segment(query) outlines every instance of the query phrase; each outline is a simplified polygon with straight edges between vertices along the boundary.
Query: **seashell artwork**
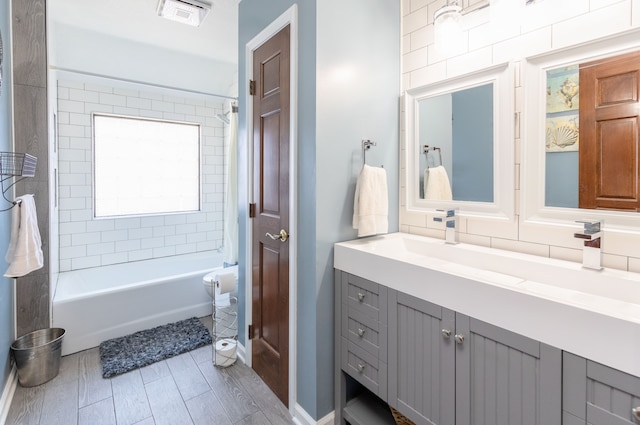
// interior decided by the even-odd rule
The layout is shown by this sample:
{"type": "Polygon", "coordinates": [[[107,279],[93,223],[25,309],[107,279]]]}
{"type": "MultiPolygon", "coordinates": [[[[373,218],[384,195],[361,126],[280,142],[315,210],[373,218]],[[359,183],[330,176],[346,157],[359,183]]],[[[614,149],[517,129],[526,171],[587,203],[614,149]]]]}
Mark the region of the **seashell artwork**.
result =
{"type": "Polygon", "coordinates": [[[579,109],[579,71],[576,65],[575,66],[563,67],[547,71],[546,104],[546,113],[552,113],[563,112],[579,109]]]}
{"type": "Polygon", "coordinates": [[[546,121],[546,141],[545,139],[546,152],[556,152],[579,151],[579,119],[578,114],[572,114],[556,117],[548,117],[546,121]]]}

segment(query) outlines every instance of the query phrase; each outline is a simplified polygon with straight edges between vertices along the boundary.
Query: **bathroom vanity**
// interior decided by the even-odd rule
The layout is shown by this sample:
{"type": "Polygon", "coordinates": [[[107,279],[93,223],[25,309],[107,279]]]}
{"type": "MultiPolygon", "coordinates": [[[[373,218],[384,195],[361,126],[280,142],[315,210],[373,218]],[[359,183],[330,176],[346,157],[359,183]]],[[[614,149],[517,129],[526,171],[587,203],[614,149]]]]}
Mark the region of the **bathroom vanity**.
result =
{"type": "Polygon", "coordinates": [[[386,404],[392,406],[417,424],[488,424],[593,425],[638,424],[640,400],[640,316],[636,299],[640,283],[636,274],[609,270],[598,272],[583,269],[577,264],[469,245],[446,245],[440,240],[399,233],[336,244],[334,252],[336,312],[336,424],[395,424],[386,404]]]}

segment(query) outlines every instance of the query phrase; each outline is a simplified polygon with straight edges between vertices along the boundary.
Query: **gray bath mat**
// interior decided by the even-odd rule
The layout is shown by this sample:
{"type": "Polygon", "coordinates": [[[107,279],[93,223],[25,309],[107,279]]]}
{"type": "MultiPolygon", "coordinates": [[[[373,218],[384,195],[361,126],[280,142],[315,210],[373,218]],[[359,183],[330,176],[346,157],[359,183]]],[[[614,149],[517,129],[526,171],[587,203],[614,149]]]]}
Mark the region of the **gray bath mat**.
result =
{"type": "Polygon", "coordinates": [[[193,317],[185,320],[134,333],[123,337],[116,338],[102,342],[99,348],[103,377],[108,378],[175,356],[211,343],[212,339],[211,334],[198,318],[193,317]]]}

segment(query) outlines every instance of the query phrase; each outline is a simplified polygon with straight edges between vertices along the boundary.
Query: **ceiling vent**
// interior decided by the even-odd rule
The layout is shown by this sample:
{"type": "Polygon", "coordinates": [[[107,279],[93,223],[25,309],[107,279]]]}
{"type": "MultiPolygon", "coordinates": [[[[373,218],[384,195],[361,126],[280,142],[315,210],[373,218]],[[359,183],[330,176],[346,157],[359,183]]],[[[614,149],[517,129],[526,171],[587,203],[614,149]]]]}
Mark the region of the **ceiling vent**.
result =
{"type": "Polygon", "coordinates": [[[178,22],[194,26],[199,26],[209,11],[211,7],[210,5],[194,0],[159,0],[157,11],[159,16],[178,22]]]}

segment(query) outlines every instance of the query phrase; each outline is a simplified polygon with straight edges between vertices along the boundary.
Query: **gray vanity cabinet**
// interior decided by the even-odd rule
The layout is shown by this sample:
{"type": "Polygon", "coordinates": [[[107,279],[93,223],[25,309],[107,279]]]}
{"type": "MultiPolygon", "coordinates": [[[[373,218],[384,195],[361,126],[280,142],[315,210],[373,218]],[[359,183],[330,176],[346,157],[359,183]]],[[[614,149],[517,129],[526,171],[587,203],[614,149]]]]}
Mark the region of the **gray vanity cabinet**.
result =
{"type": "Polygon", "coordinates": [[[517,425],[522,424],[561,425],[561,351],[536,341],[402,293],[389,290],[390,305],[389,310],[389,403],[417,424],[451,425],[455,424],[496,425],[517,425]]]}
{"type": "Polygon", "coordinates": [[[560,425],[562,418],[562,354],[560,350],[523,336],[475,319],[440,306],[341,271],[336,270],[336,322],[335,326],[336,340],[336,424],[366,425],[395,423],[389,413],[387,403],[398,410],[418,425],[560,425]]]}
{"type": "Polygon", "coordinates": [[[540,342],[464,315],[456,313],[455,341],[456,349],[456,424],[493,425],[561,425],[562,354],[560,350],[540,342]]]}
{"type": "Polygon", "coordinates": [[[628,374],[567,352],[563,352],[563,425],[640,425],[640,378],[628,374]]]}
{"type": "Polygon", "coordinates": [[[389,403],[417,424],[455,424],[455,344],[452,340],[455,329],[455,313],[432,303],[389,289],[390,304],[389,309],[389,327],[390,331],[389,350],[389,403]],[[449,338],[442,335],[450,332],[449,338]]]}

